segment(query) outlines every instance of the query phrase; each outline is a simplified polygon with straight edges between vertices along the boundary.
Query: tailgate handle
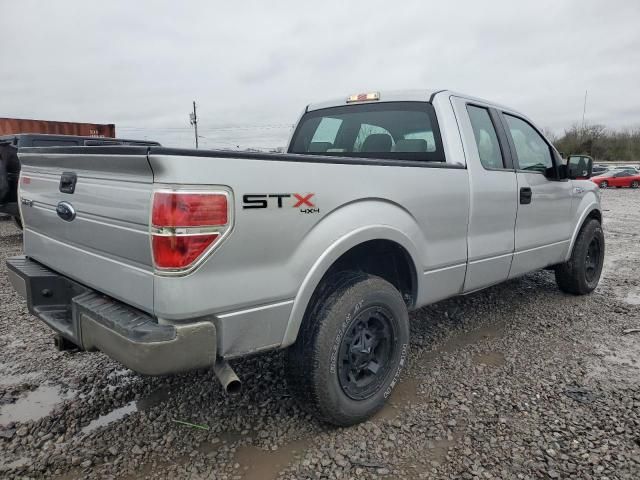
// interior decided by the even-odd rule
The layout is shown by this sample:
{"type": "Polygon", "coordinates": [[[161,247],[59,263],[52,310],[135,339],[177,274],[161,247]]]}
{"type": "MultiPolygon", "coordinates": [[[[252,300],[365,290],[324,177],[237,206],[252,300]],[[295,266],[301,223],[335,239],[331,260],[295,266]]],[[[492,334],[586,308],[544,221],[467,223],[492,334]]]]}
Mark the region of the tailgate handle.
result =
{"type": "Polygon", "coordinates": [[[523,187],[521,188],[520,189],[520,204],[530,204],[532,199],[532,191],[530,187],[523,187]]]}
{"type": "Polygon", "coordinates": [[[77,175],[73,172],[63,172],[61,176],[59,187],[59,191],[63,193],[73,194],[74,193],[77,180],[77,175]]]}

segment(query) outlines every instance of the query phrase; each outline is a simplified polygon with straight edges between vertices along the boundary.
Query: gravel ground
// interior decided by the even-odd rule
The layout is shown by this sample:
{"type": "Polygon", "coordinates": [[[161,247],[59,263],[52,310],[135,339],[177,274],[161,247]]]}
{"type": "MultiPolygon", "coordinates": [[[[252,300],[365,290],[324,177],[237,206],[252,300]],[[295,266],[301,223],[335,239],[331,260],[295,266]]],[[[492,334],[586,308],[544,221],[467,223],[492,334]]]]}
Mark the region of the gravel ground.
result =
{"type": "Polygon", "coordinates": [[[349,429],[327,427],[302,412],[288,395],[282,372],[282,354],[275,353],[235,363],[245,387],[240,397],[225,397],[211,371],[201,371],[172,377],[152,378],[136,375],[99,353],[59,352],[53,348],[51,331],[27,312],[24,302],[9,286],[3,260],[21,252],[21,236],[10,221],[0,222],[0,478],[213,478],[217,479],[380,478],[449,478],[453,479],[518,478],[640,479],[640,333],[622,334],[625,329],[640,328],[640,191],[608,190],[603,193],[607,255],[602,281],[595,293],[586,297],[567,296],[557,290],[551,271],[539,272],[468,296],[442,302],[413,313],[411,362],[389,405],[373,420],[349,429]]]}

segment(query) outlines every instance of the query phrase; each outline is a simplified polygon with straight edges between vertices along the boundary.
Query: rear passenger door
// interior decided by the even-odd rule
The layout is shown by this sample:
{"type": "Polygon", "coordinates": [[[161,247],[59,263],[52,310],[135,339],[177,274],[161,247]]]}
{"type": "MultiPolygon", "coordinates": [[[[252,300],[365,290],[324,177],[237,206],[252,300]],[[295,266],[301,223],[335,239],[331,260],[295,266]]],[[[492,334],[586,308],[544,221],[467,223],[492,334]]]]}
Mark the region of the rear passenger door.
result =
{"type": "Polygon", "coordinates": [[[497,111],[485,104],[473,102],[463,98],[453,97],[451,99],[460,129],[469,172],[470,194],[470,215],[468,227],[468,263],[463,291],[468,292],[500,282],[508,278],[514,249],[514,233],[517,205],[517,187],[516,176],[508,150],[507,140],[497,111]]]}
{"type": "Polygon", "coordinates": [[[573,184],[566,179],[560,179],[560,158],[555,150],[529,121],[515,114],[508,112],[502,112],[501,116],[511,150],[516,171],[518,190],[518,204],[515,234],[515,251],[509,277],[513,277],[554,264],[563,262],[569,247],[572,233],[571,208],[573,184]]]}

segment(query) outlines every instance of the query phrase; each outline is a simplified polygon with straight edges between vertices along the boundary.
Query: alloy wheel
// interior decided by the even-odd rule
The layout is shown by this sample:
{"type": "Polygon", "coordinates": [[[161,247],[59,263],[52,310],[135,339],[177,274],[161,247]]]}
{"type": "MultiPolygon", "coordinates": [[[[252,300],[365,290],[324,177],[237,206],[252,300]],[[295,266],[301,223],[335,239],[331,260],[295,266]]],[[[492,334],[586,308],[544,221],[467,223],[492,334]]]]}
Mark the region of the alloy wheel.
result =
{"type": "Polygon", "coordinates": [[[585,260],[585,276],[587,281],[591,282],[595,279],[599,269],[601,260],[601,247],[600,242],[598,238],[593,238],[589,244],[587,250],[587,254],[585,260]]]}
{"type": "Polygon", "coordinates": [[[387,376],[396,348],[396,334],[391,312],[382,307],[375,306],[366,309],[356,315],[350,323],[342,340],[339,353],[338,368],[338,378],[340,386],[347,396],[355,400],[364,400],[375,394],[387,376]]]}

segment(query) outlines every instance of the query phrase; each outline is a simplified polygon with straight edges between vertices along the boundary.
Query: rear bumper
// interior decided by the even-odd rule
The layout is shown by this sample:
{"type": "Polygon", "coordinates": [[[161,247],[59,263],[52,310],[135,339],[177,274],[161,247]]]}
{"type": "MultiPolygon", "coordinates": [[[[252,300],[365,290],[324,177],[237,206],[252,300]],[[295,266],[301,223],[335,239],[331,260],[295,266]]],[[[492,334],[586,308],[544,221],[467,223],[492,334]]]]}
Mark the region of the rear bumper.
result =
{"type": "Polygon", "coordinates": [[[112,299],[54,272],[25,256],[7,259],[8,276],[15,289],[27,300],[29,311],[61,335],[85,350],[99,350],[133,370],[146,375],[160,375],[213,366],[216,358],[216,330],[213,323],[204,321],[179,325],[160,325],[150,316],[134,308],[112,299]]]}

